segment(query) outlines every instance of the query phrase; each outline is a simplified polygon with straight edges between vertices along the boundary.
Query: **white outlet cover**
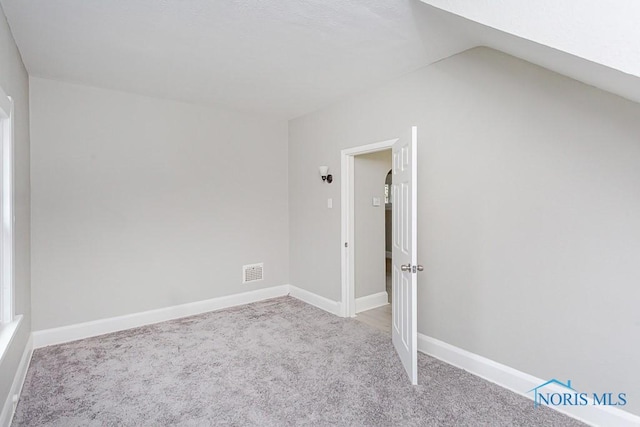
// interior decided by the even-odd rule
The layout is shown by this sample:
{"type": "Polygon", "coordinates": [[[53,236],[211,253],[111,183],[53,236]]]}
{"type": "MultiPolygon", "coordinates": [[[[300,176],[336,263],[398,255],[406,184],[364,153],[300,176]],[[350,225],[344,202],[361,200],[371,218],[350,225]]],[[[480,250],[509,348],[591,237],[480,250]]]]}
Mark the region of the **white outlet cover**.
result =
{"type": "Polygon", "coordinates": [[[377,197],[373,197],[372,203],[374,207],[377,207],[381,205],[381,198],[377,197]]]}

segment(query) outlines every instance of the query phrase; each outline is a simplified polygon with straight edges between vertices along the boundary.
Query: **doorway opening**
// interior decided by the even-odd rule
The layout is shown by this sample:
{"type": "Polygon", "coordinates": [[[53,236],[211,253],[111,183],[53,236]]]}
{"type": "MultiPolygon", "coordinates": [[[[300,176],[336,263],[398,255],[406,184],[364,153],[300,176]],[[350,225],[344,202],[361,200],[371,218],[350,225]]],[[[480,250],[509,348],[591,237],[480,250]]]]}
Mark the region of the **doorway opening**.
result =
{"type": "Polygon", "coordinates": [[[391,291],[387,285],[387,255],[391,258],[390,246],[387,246],[387,202],[390,202],[391,187],[387,187],[388,175],[392,165],[392,157],[391,148],[398,139],[393,139],[342,151],[342,197],[342,233],[344,248],[342,264],[342,314],[346,317],[367,317],[365,313],[371,309],[386,308],[388,312],[388,322],[384,322],[387,331],[391,331],[391,291]]]}
{"type": "Polygon", "coordinates": [[[392,212],[387,210],[390,201],[387,177],[392,164],[392,154],[391,149],[379,151],[355,156],[354,163],[354,260],[354,273],[355,309],[356,319],[391,335],[391,321],[392,317],[390,301],[391,293],[391,267],[389,264],[389,275],[387,279],[387,256],[392,257],[391,242],[387,242],[386,222],[392,212]]]}

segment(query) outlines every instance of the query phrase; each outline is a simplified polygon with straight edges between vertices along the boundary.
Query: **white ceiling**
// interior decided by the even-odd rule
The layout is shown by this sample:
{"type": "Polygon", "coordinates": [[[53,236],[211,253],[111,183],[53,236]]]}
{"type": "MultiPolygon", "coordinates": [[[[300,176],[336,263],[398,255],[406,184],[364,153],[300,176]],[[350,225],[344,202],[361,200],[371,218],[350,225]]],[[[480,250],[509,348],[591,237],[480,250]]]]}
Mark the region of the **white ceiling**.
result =
{"type": "Polygon", "coordinates": [[[640,16],[640,0],[537,0],[533,2],[529,0],[421,0],[426,3],[465,18],[465,22],[460,22],[468,37],[476,43],[502,51],[575,79],[640,103],[640,26],[637,21],[640,16]]]}
{"type": "Polygon", "coordinates": [[[604,7],[601,0],[540,0],[534,3],[527,0],[234,0],[0,0],[30,75],[184,101],[224,106],[288,119],[310,112],[355,93],[469,48],[480,45],[492,47],[592,85],[640,102],[640,26],[633,25],[640,9],[638,0],[608,0],[604,7]]]}
{"type": "Polygon", "coordinates": [[[640,76],[640,1],[635,0],[455,0],[422,0],[426,3],[485,25],[514,35],[635,76],[640,76]]]}
{"type": "Polygon", "coordinates": [[[456,21],[461,18],[426,5],[417,0],[289,0],[267,1],[245,0],[230,1],[190,0],[1,0],[4,10],[30,75],[191,102],[224,105],[237,109],[290,118],[312,111],[351,93],[359,91],[473,46],[472,41],[456,31],[456,21]]]}

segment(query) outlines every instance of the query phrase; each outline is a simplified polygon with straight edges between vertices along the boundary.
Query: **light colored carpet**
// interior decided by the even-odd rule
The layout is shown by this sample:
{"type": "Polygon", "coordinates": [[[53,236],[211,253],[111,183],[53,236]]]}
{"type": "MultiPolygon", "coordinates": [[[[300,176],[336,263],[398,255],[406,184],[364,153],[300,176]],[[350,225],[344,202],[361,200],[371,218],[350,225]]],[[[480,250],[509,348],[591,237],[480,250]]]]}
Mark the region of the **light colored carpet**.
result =
{"type": "Polygon", "coordinates": [[[568,426],[581,424],[545,407],[535,409],[531,401],[463,371],[424,355],[419,356],[419,386],[410,386],[388,335],[352,319],[339,318],[287,296],[253,304],[50,347],[35,351],[13,422],[13,426],[180,426],[235,425],[283,426],[290,425],[386,426],[395,425],[445,426],[568,426]]]}

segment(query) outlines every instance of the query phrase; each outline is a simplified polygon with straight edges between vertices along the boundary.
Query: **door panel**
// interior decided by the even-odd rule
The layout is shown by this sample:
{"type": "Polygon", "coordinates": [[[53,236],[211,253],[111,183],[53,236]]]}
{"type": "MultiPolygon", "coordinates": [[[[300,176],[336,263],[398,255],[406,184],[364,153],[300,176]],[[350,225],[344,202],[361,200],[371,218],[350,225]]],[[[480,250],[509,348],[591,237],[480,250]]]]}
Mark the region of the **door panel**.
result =
{"type": "Polygon", "coordinates": [[[393,320],[392,331],[392,341],[412,384],[417,384],[417,269],[417,170],[416,166],[417,142],[417,127],[412,127],[411,135],[398,140],[393,147],[392,197],[393,209],[392,288],[392,316],[393,320]]]}

